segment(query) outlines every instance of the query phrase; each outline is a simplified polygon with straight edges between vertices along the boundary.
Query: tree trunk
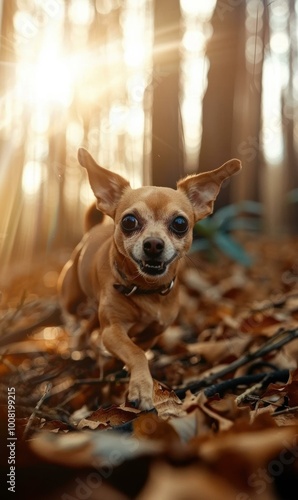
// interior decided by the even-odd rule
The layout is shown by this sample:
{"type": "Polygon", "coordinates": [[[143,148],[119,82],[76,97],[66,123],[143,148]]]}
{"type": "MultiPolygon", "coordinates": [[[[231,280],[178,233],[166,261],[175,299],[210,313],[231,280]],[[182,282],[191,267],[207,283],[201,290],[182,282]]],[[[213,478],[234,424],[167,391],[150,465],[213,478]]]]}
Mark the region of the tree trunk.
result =
{"type": "Polygon", "coordinates": [[[179,54],[180,28],[180,7],[179,0],[155,0],[155,9],[154,50],[154,62],[152,83],[153,89],[152,134],[152,153],[151,164],[153,185],[175,187],[178,179],[183,176],[183,156],[181,134],[181,123],[179,103],[179,68],[180,58],[179,54]]]}
{"type": "MultiPolygon", "coordinates": [[[[248,118],[241,115],[241,102],[235,102],[235,92],[245,75],[245,2],[238,2],[236,6],[231,7],[230,2],[226,0],[217,3],[212,20],[213,35],[209,42],[206,53],[210,63],[210,68],[208,76],[208,86],[203,102],[203,123],[202,138],[199,162],[199,172],[208,171],[218,167],[230,158],[239,157],[239,137],[235,142],[235,131],[239,125],[235,119],[244,120],[248,118]]],[[[217,200],[217,207],[228,204],[230,200],[230,183],[227,183],[226,188],[222,189],[217,200]]]]}

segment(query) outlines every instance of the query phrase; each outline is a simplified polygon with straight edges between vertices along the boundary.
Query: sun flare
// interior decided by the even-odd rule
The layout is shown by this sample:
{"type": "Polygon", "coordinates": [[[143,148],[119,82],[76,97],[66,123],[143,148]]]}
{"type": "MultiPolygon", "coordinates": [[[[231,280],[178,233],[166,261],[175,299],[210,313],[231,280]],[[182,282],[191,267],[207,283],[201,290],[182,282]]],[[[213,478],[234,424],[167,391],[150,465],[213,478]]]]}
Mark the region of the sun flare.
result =
{"type": "Polygon", "coordinates": [[[51,52],[50,50],[44,49],[41,53],[39,60],[34,64],[26,62],[20,62],[17,69],[19,85],[22,90],[24,101],[34,107],[45,106],[49,106],[56,104],[66,108],[70,105],[73,96],[73,92],[76,75],[75,67],[69,59],[58,56],[55,51],[51,52]]]}

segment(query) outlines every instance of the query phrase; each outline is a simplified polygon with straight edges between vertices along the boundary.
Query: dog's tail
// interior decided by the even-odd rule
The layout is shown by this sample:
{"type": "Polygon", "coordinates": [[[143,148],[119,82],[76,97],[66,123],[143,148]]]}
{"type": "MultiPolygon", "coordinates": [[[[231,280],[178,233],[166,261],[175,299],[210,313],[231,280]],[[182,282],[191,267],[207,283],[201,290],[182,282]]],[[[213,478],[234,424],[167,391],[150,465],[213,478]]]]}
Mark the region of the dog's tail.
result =
{"type": "Polygon", "coordinates": [[[96,225],[102,223],[105,216],[102,212],[98,210],[96,206],[96,202],[94,202],[88,209],[85,215],[84,225],[85,229],[86,232],[96,225]]]}

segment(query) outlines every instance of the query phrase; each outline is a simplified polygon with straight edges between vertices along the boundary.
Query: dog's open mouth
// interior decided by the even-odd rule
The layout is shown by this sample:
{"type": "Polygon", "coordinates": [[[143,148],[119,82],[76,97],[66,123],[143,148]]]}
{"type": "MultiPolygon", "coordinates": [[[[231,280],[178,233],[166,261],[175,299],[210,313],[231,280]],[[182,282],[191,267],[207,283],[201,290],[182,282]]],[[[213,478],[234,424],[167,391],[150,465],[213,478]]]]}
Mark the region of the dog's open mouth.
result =
{"type": "Polygon", "coordinates": [[[164,273],[166,271],[167,265],[165,262],[161,262],[153,260],[149,260],[147,261],[141,261],[140,263],[140,267],[143,272],[152,276],[160,275],[164,273]]]}
{"type": "Polygon", "coordinates": [[[177,258],[177,254],[175,252],[170,259],[165,261],[163,260],[154,259],[150,258],[146,259],[141,259],[143,260],[135,258],[132,254],[133,261],[134,260],[137,264],[142,273],[146,274],[149,276],[160,276],[166,273],[170,264],[177,258]]]}

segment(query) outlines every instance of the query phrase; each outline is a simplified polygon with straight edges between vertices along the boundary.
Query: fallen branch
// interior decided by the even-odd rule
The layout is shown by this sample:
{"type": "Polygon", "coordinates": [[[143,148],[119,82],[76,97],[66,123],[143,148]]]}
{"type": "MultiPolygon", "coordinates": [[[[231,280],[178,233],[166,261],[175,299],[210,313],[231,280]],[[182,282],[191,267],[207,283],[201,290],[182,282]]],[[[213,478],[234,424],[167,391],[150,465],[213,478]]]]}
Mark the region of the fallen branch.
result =
{"type": "Polygon", "coordinates": [[[276,410],[272,415],[274,417],[281,415],[286,414],[293,412],[298,412],[298,406],[293,406],[295,407],[288,407],[284,409],[280,410],[276,410]]]}
{"type": "Polygon", "coordinates": [[[37,403],[34,409],[34,410],[30,416],[26,425],[23,435],[23,439],[27,439],[25,438],[27,437],[33,422],[36,415],[39,411],[44,401],[48,395],[52,387],[52,383],[48,383],[46,386],[45,390],[40,399],[37,403]]]}
{"type": "MultiPolygon", "coordinates": [[[[253,384],[257,384],[260,389],[265,387],[271,383],[278,381],[285,382],[288,380],[289,374],[289,370],[285,369],[283,370],[278,370],[268,373],[261,373],[243,376],[228,380],[211,386],[204,390],[204,394],[208,397],[212,397],[217,394],[221,395],[228,390],[234,389],[241,385],[246,386],[253,384]]],[[[238,405],[238,398],[235,399],[238,405]]]]}
{"type": "MultiPolygon", "coordinates": [[[[280,329],[266,342],[259,348],[252,352],[248,352],[221,370],[215,373],[213,373],[202,379],[192,383],[185,387],[180,388],[175,391],[178,397],[184,397],[187,390],[191,390],[191,392],[198,392],[203,389],[214,385],[215,382],[223,378],[250,362],[261,358],[271,352],[280,348],[298,337],[298,328],[286,330],[280,329]]],[[[250,379],[252,383],[257,383],[264,376],[268,375],[268,373],[256,374],[261,376],[260,378],[250,379]]]]}
{"type": "MultiPolygon", "coordinates": [[[[4,317],[0,319],[0,347],[6,346],[6,345],[24,340],[31,333],[38,328],[49,326],[55,326],[62,325],[63,321],[61,315],[61,310],[57,302],[49,302],[44,304],[38,301],[36,302],[26,304],[22,301],[18,307],[9,318],[4,317]],[[39,318],[27,326],[19,328],[17,327],[14,328],[10,326],[17,317],[18,314],[23,311],[24,315],[36,307],[40,307],[41,309],[39,318]]],[[[21,317],[18,319],[22,319],[22,315],[21,317]]]]}
{"type": "MultiPolygon", "coordinates": [[[[231,379],[211,385],[204,390],[204,394],[209,398],[214,396],[218,393],[221,397],[227,390],[234,390],[240,386],[248,386],[252,384],[256,384],[260,385],[264,387],[270,383],[278,381],[287,382],[289,375],[289,370],[278,370],[268,373],[262,373],[247,375],[231,379]]],[[[186,396],[185,395],[188,390],[193,393],[197,393],[202,390],[201,383],[203,381],[199,381],[188,384],[186,387],[175,390],[175,394],[182,399],[186,396]]]]}

